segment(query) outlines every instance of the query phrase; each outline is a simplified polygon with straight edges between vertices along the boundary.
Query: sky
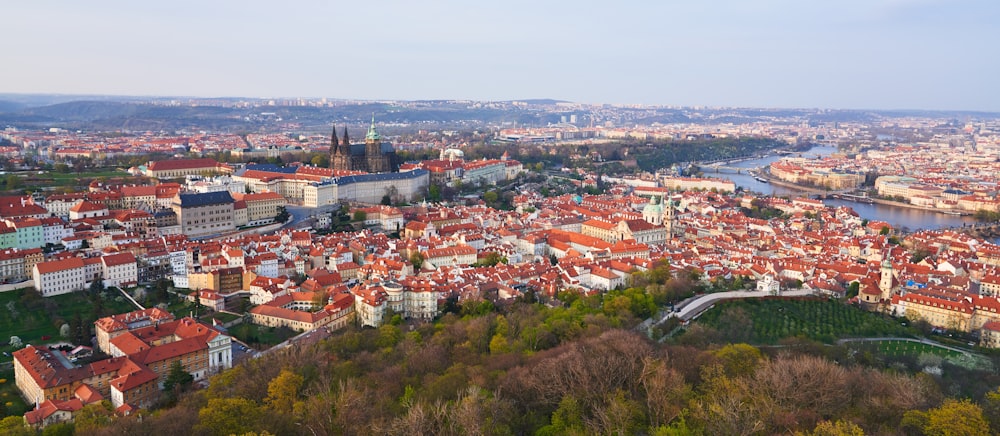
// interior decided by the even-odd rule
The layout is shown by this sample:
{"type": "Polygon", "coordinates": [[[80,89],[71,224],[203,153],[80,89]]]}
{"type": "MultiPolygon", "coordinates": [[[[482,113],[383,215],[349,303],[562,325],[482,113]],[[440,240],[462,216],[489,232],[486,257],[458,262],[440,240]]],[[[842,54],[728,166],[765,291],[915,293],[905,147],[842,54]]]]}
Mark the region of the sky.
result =
{"type": "Polygon", "coordinates": [[[318,97],[375,100],[457,99],[494,100],[549,98],[585,103],[840,109],[927,109],[1000,111],[1000,0],[628,0],[606,1],[490,0],[371,0],[344,2],[325,0],[78,1],[7,1],[0,9],[5,18],[0,26],[0,93],[44,93],[157,96],[238,97],[318,97]]]}

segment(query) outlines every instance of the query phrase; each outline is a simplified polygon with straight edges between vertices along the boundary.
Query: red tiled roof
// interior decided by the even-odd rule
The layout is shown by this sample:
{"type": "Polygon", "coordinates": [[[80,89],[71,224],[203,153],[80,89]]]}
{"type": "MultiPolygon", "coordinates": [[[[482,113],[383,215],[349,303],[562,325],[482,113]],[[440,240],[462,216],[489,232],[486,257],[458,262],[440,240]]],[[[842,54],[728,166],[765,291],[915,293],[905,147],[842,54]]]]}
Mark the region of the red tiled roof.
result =
{"type": "Polygon", "coordinates": [[[78,257],[67,258],[67,259],[45,262],[41,262],[36,265],[40,274],[44,274],[61,271],[79,268],[83,268],[85,265],[84,260],[78,257]]]}

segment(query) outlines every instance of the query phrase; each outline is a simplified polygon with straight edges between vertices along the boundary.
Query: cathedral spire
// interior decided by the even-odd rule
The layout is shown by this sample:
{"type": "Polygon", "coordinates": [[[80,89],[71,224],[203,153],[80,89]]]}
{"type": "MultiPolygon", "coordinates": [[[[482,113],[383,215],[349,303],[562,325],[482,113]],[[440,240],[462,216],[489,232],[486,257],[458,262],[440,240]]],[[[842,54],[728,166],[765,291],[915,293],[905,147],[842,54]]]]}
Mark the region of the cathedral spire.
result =
{"type": "Polygon", "coordinates": [[[366,136],[366,140],[379,140],[380,136],[377,132],[375,128],[375,116],[373,112],[370,126],[368,132],[366,136]]]}
{"type": "Polygon", "coordinates": [[[337,146],[339,145],[336,130],[336,128],[335,123],[332,129],[330,150],[332,154],[336,149],[337,146]]]}
{"type": "Polygon", "coordinates": [[[347,127],[345,125],[344,131],[343,138],[341,142],[341,145],[348,147],[350,146],[350,140],[349,140],[347,127]]]}

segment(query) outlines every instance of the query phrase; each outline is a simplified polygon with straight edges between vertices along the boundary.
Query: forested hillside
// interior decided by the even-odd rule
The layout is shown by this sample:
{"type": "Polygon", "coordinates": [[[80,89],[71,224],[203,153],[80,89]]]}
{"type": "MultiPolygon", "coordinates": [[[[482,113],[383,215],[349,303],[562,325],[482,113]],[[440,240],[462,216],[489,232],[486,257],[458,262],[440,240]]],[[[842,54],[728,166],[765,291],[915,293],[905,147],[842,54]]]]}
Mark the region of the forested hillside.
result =
{"type": "Polygon", "coordinates": [[[636,288],[599,296],[572,298],[572,305],[552,308],[527,299],[502,307],[471,301],[433,323],[386,325],[380,328],[344,331],[317,345],[297,348],[248,362],[212,378],[208,389],[180,393],[175,405],[140,416],[117,417],[95,404],[76,418],[76,434],[181,435],[274,434],[278,435],[435,434],[658,434],[882,434],[987,434],[1000,428],[1000,397],[994,376],[979,380],[993,391],[980,398],[963,400],[947,379],[867,356],[855,356],[846,348],[798,339],[762,347],[726,343],[725,334],[709,334],[710,326],[661,345],[632,330],[639,314],[655,306],[654,296],[636,288]]]}

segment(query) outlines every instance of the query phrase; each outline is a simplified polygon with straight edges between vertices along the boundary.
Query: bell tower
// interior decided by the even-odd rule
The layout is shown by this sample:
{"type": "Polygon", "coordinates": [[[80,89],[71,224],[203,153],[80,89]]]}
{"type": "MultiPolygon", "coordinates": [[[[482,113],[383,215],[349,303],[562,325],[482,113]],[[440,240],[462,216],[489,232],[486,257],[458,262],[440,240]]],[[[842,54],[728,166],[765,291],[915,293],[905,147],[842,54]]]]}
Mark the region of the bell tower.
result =
{"type": "Polygon", "coordinates": [[[887,253],[881,265],[880,270],[880,275],[879,288],[881,292],[881,298],[884,300],[888,300],[891,298],[893,289],[893,273],[892,264],[887,253]]]}
{"type": "Polygon", "coordinates": [[[338,142],[335,128],[334,128],[331,140],[331,146],[332,152],[330,160],[330,167],[335,170],[340,170],[344,171],[348,170],[352,170],[352,160],[350,150],[350,145],[345,126],[343,140],[338,142]]]}
{"type": "Polygon", "coordinates": [[[387,163],[386,156],[383,156],[381,145],[381,137],[376,130],[375,125],[374,115],[373,113],[370,126],[365,139],[365,155],[367,163],[367,170],[371,173],[383,173],[392,171],[387,163]]]}
{"type": "Polygon", "coordinates": [[[336,129],[335,124],[332,129],[331,140],[329,152],[329,169],[337,169],[335,165],[335,160],[337,155],[339,151],[339,144],[337,136],[336,129]]]}

